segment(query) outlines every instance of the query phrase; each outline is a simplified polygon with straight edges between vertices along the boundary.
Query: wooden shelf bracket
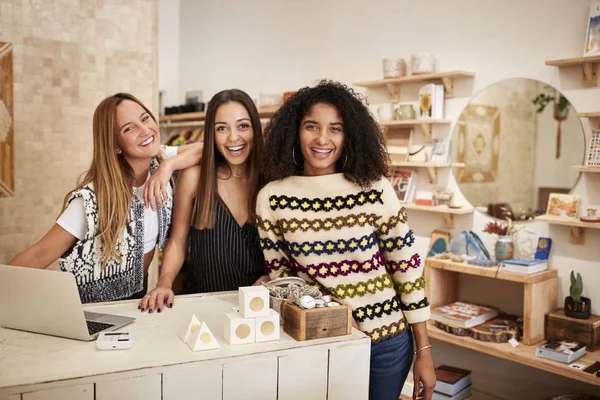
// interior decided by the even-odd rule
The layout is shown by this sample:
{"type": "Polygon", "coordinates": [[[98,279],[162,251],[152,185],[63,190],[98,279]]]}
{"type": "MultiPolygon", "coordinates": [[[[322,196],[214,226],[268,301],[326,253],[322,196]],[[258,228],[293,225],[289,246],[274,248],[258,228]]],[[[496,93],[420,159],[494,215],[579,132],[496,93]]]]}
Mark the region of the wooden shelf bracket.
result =
{"type": "Polygon", "coordinates": [[[428,143],[432,142],[433,138],[433,124],[429,123],[422,123],[424,124],[419,124],[419,127],[421,131],[424,136],[427,143],[428,143]]]}
{"type": "Polygon", "coordinates": [[[445,97],[448,98],[453,98],[455,94],[454,93],[454,87],[455,79],[452,77],[442,77],[441,79],[444,87],[445,93],[445,97]]]}
{"type": "Polygon", "coordinates": [[[454,214],[444,214],[444,227],[448,229],[453,229],[454,227],[454,214]]]}
{"type": "Polygon", "coordinates": [[[431,166],[427,166],[426,169],[429,176],[430,183],[437,185],[438,181],[438,168],[433,167],[431,166]]]}
{"type": "Polygon", "coordinates": [[[582,65],[583,75],[582,80],[583,78],[583,85],[585,88],[589,88],[597,86],[596,85],[596,64],[594,63],[583,63],[582,65]]]}
{"type": "Polygon", "coordinates": [[[401,85],[397,84],[388,83],[386,86],[389,92],[389,101],[393,103],[395,103],[399,102],[400,94],[400,86],[401,85]]]}
{"type": "Polygon", "coordinates": [[[581,227],[573,226],[571,226],[570,229],[571,233],[570,234],[570,240],[569,240],[571,244],[581,245],[584,244],[585,240],[585,229],[581,227]]]}

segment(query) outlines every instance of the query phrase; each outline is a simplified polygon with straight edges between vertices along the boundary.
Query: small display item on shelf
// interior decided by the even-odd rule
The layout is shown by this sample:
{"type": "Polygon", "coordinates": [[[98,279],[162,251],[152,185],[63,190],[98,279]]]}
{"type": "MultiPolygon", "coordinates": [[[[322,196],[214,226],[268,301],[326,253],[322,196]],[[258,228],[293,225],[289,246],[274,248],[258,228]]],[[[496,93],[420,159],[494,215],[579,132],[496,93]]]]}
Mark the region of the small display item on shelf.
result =
{"type": "Polygon", "coordinates": [[[497,267],[499,263],[495,260],[490,260],[486,259],[474,258],[476,259],[472,259],[468,260],[468,264],[473,265],[485,267],[497,267]]]}
{"type": "Polygon", "coordinates": [[[383,59],[383,75],[384,79],[398,78],[406,75],[406,64],[403,58],[395,59],[389,59],[385,58],[387,59],[383,59]]]}
{"type": "Polygon", "coordinates": [[[582,357],[586,351],[586,346],[577,342],[571,342],[563,340],[564,341],[553,342],[549,342],[539,345],[536,349],[536,356],[568,364],[582,357]]]}
{"type": "Polygon", "coordinates": [[[600,223],[600,215],[598,215],[598,209],[600,209],[600,206],[588,206],[588,208],[586,208],[586,214],[585,216],[581,216],[580,219],[582,222],[593,223],[600,223]]]}
{"type": "Polygon", "coordinates": [[[551,249],[552,245],[552,239],[548,237],[541,237],[538,239],[538,243],[536,251],[534,257],[539,260],[547,260],[549,257],[549,253],[551,249]]]}
{"type": "Polygon", "coordinates": [[[547,209],[547,214],[564,218],[577,219],[579,203],[579,196],[555,193],[551,193],[549,197],[547,209]]]}
{"type": "Polygon", "coordinates": [[[548,341],[556,341],[565,340],[578,342],[586,345],[588,351],[598,351],[600,348],[600,316],[596,315],[592,315],[589,319],[577,319],[565,315],[563,307],[547,314],[545,320],[545,336],[548,341]]]}
{"type": "Polygon", "coordinates": [[[411,75],[430,74],[434,72],[435,66],[435,59],[432,53],[419,53],[411,55],[411,75]]]}
{"type": "Polygon", "coordinates": [[[458,301],[450,304],[437,307],[431,310],[431,319],[445,324],[449,324],[467,329],[485,322],[498,316],[498,310],[494,308],[486,306],[465,302],[458,301]]]}
{"type": "Polygon", "coordinates": [[[585,160],[585,165],[593,167],[600,167],[600,130],[592,130],[591,137],[589,142],[587,154],[585,160]]]}

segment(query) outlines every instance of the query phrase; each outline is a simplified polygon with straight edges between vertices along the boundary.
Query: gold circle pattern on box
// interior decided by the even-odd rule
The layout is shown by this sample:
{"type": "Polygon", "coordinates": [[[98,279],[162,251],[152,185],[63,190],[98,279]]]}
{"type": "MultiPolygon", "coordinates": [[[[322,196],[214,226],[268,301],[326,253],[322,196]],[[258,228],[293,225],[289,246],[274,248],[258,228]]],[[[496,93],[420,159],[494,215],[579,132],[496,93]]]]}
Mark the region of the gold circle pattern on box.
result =
{"type": "Polygon", "coordinates": [[[274,331],[275,328],[273,322],[269,321],[265,321],[261,326],[260,330],[263,335],[267,336],[271,335],[274,331]]]}
{"type": "Polygon", "coordinates": [[[207,344],[211,342],[212,336],[207,332],[205,332],[200,335],[200,341],[203,343],[207,344]]]}
{"type": "Polygon", "coordinates": [[[243,339],[247,338],[250,334],[250,327],[246,324],[240,324],[236,329],[235,333],[238,338],[243,339]]]}
{"type": "Polygon", "coordinates": [[[264,305],[264,303],[263,299],[259,297],[256,297],[251,300],[249,305],[251,310],[255,312],[258,312],[263,309],[264,305]]]}

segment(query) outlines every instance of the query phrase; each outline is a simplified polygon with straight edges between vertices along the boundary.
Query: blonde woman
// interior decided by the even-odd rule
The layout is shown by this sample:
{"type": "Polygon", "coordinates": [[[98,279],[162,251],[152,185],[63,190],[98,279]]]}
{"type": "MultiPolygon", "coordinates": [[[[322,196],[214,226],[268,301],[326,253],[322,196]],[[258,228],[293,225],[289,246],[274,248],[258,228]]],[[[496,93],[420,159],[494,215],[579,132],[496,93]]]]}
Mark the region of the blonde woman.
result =
{"type": "MultiPolygon", "coordinates": [[[[23,267],[46,268],[57,259],[61,270],[75,274],[82,302],[86,303],[143,297],[147,290],[147,273],[157,242],[161,250],[165,245],[171,221],[173,191],[170,184],[163,185],[158,183],[161,207],[145,207],[143,194],[145,185],[150,176],[156,173],[164,157],[170,157],[168,168],[161,168],[162,175],[169,176],[169,171],[186,168],[198,163],[201,155],[202,145],[193,145],[183,149],[168,148],[161,154],[159,131],[155,118],[142,102],[130,94],[118,93],[103,100],[96,109],[93,118],[93,158],[91,166],[81,183],[65,197],[61,214],[56,223],[36,244],[17,255],[9,264],[23,267]]],[[[145,203],[154,203],[154,196],[149,196],[145,203]]]]}

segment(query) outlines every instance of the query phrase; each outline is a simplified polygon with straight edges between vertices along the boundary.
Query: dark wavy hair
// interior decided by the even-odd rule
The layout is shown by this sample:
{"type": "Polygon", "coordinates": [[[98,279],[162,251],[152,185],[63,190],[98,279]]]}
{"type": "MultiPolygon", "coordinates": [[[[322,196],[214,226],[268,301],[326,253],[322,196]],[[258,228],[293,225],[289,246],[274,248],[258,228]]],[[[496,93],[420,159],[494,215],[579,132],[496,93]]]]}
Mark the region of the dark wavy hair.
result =
{"type": "Polygon", "coordinates": [[[388,176],[388,155],[382,131],[363,101],[363,97],[352,89],[341,83],[322,79],[316,86],[302,88],[285,102],[274,115],[265,132],[265,144],[261,167],[263,177],[267,183],[301,173],[304,161],[299,145],[300,122],[315,104],[323,103],[333,106],[338,110],[343,122],[344,136],[343,149],[336,168],[338,172],[343,172],[346,179],[363,187],[367,187],[382,177],[388,176]]]}

